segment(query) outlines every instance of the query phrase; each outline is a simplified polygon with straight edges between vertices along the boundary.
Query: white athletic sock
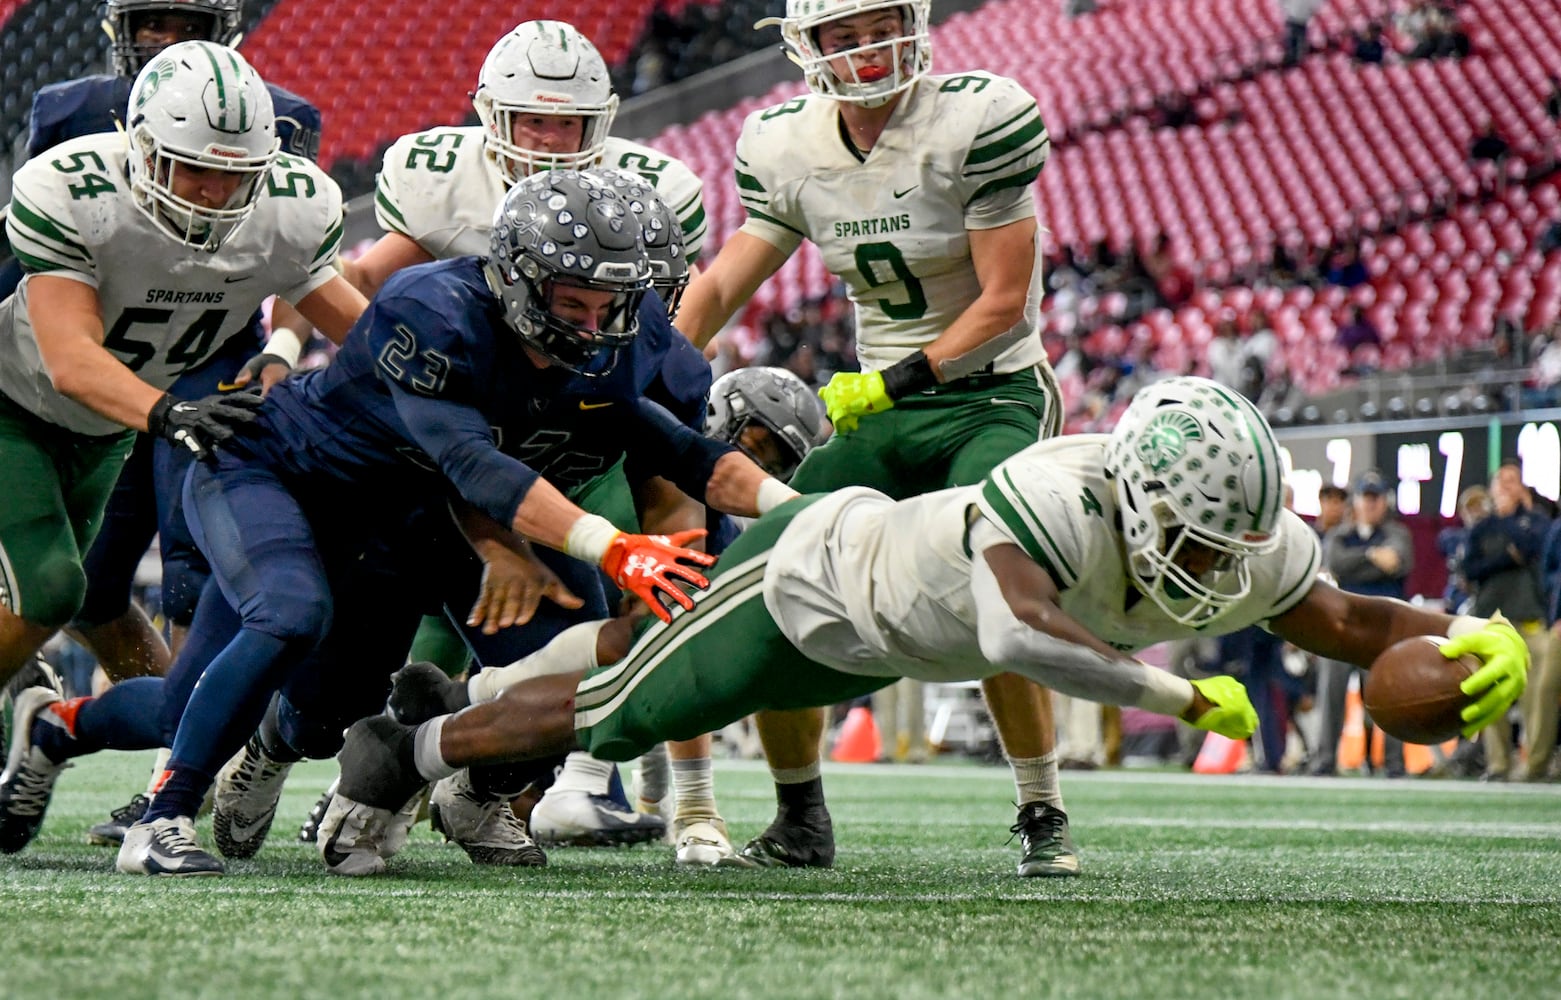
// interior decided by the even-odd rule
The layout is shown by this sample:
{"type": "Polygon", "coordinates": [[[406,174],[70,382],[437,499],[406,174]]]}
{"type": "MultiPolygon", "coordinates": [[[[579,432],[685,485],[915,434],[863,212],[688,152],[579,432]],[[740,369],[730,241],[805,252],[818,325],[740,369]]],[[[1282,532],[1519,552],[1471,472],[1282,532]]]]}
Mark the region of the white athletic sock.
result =
{"type": "Polygon", "coordinates": [[[419,774],[428,782],[435,782],[454,774],[460,769],[447,763],[443,757],[440,747],[440,742],[443,725],[451,717],[447,715],[437,717],[419,726],[414,735],[414,758],[419,774]]]}
{"type": "Polygon", "coordinates": [[[574,625],[562,632],[541,649],[506,666],[482,670],[469,678],[468,687],[471,704],[477,704],[497,698],[505,689],[522,681],[550,675],[593,669],[597,666],[596,645],[598,635],[607,619],[574,625]]]}
{"type": "Polygon", "coordinates": [[[700,819],[714,819],[720,817],[714,799],[712,762],[708,756],[688,759],[674,759],[670,761],[674,783],[676,807],[674,815],[675,822],[680,823],[700,819]]]}
{"type": "Polygon", "coordinates": [[[1022,807],[1030,802],[1041,801],[1065,812],[1061,793],[1056,751],[1052,751],[1040,757],[1008,759],[1015,777],[1018,805],[1022,807]]]}
{"type": "Polygon", "coordinates": [[[575,751],[568,754],[564,767],[550,790],[558,792],[574,791],[603,796],[607,796],[613,768],[613,763],[598,760],[583,751],[575,751]]]}
{"type": "Polygon", "coordinates": [[[171,757],[171,748],[159,748],[154,759],[154,763],[144,795],[149,798],[154,796],[171,757]]]}
{"type": "Polygon", "coordinates": [[[795,784],[802,784],[817,779],[821,776],[821,769],[820,762],[816,761],[802,768],[784,769],[770,768],[773,782],[778,785],[795,784]]]}

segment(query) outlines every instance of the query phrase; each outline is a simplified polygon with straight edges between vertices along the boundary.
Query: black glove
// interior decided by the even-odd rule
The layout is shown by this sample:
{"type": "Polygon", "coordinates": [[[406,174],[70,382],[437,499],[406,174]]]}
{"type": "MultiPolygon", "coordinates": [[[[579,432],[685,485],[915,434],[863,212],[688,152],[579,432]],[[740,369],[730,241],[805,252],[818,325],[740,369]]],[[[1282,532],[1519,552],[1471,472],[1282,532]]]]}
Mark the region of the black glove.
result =
{"type": "Polygon", "coordinates": [[[148,429],[151,433],[188,448],[198,458],[207,458],[215,446],[232,438],[235,429],[255,420],[263,401],[257,392],[246,391],[208,396],[198,400],[180,400],[166,393],[155,403],[148,415],[148,429]]]}
{"type": "Polygon", "coordinates": [[[403,724],[418,725],[435,717],[459,711],[471,704],[468,689],[464,682],[451,680],[440,668],[429,662],[414,662],[401,667],[392,677],[393,687],[387,703],[390,715],[403,724]]]}
{"type": "Polygon", "coordinates": [[[288,367],[290,371],[292,366],[287,359],[276,354],[262,352],[251,358],[240,370],[235,377],[234,383],[247,386],[251,385],[260,386],[259,380],[264,369],[272,365],[282,365],[288,367]]]}

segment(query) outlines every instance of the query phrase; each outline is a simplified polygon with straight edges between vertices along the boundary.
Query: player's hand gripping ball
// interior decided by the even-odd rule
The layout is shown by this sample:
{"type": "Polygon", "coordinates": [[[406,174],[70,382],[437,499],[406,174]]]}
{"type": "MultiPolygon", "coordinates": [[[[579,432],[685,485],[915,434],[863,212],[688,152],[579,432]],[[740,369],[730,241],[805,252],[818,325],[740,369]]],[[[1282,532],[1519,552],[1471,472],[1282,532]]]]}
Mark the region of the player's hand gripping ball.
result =
{"type": "Polygon", "coordinates": [[[1450,640],[1440,636],[1419,636],[1402,640],[1381,653],[1373,663],[1366,680],[1362,696],[1363,705],[1374,723],[1388,733],[1406,742],[1421,744],[1437,744],[1457,736],[1464,727],[1463,711],[1472,701],[1460,685],[1482,667],[1479,658],[1467,653],[1451,659],[1443,655],[1443,647],[1450,640]]]}

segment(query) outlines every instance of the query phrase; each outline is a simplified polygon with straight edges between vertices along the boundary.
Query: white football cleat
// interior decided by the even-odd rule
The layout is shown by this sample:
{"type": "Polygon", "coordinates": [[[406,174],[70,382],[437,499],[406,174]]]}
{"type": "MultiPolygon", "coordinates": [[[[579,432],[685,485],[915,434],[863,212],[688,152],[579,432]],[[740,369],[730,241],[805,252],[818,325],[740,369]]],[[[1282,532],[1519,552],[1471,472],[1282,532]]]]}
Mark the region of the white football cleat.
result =
{"type": "Polygon", "coordinates": [[[266,753],[257,734],[219,770],[213,791],[213,833],[217,846],[224,857],[236,859],[252,858],[259,851],[273,822],[286,778],[293,765],[289,762],[275,761],[266,753]]]}
{"type": "Polygon", "coordinates": [[[368,806],[347,798],[338,791],[331,799],[317,830],[317,847],[329,874],[355,877],[380,874],[386,871],[386,861],[405,847],[417,806],[423,797],[420,791],[400,810],[395,812],[368,806]]]}
{"type": "Polygon", "coordinates": [[[476,865],[540,867],[547,864],[546,854],[529,834],[526,824],[514,815],[507,798],[490,798],[482,796],[472,787],[468,771],[463,770],[436,783],[430,798],[430,812],[437,810],[440,827],[448,839],[459,845],[476,865]]]}
{"type": "Polygon", "coordinates": [[[756,867],[753,863],[739,855],[730,842],[722,818],[696,820],[678,827],[675,836],[675,865],[682,867],[726,867],[749,868],[756,867]]]}
{"type": "Polygon", "coordinates": [[[546,845],[609,846],[634,844],[661,839],[668,826],[662,818],[626,810],[609,796],[574,790],[561,790],[554,788],[544,795],[531,814],[531,829],[537,840],[546,845]]]}
{"type": "Polygon", "coordinates": [[[182,816],[137,823],[127,830],[116,859],[116,869],[122,873],[161,876],[222,876],[226,871],[220,860],[200,847],[196,837],[192,818],[182,816]]]}

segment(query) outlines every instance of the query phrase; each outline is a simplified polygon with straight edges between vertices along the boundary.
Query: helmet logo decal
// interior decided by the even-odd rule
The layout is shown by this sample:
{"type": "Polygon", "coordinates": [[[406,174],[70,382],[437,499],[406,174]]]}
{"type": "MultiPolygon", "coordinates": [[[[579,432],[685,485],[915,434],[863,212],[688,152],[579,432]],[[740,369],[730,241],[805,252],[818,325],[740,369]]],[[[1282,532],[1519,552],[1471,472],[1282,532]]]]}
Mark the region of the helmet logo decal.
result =
{"type": "Polygon", "coordinates": [[[1186,454],[1188,441],[1200,440],[1204,437],[1202,428],[1197,420],[1185,412],[1166,412],[1156,416],[1145,427],[1136,448],[1139,459],[1154,473],[1161,473],[1186,454]]]}
{"type": "Polygon", "coordinates": [[[162,58],[152,69],[147,72],[138,95],[136,105],[137,110],[144,106],[147,102],[157,91],[162,84],[173,76],[175,70],[172,59],[162,58]]]}

